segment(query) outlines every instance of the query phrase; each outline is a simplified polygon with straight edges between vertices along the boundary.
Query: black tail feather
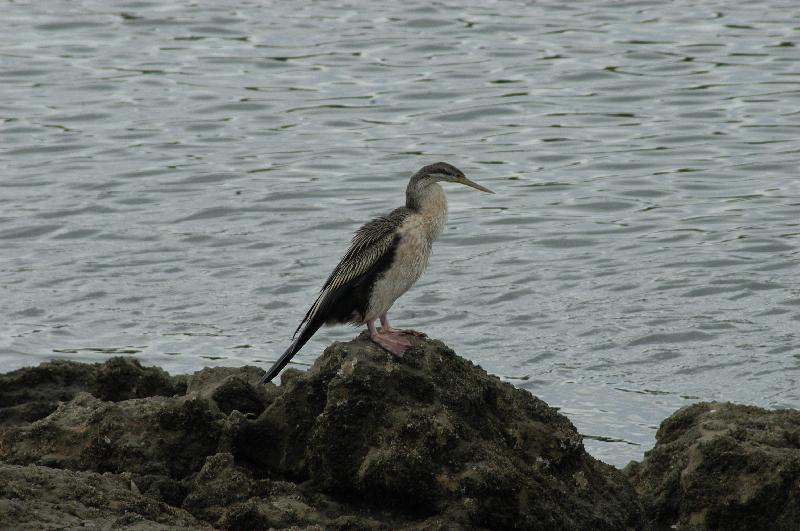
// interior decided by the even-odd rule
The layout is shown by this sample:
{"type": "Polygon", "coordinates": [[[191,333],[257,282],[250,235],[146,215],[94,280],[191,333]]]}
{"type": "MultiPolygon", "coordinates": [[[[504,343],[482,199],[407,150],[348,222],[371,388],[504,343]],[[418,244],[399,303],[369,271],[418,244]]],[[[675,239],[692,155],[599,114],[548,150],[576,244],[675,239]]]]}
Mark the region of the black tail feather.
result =
{"type": "Polygon", "coordinates": [[[300,334],[267,372],[263,378],[258,382],[264,385],[274,379],[293,357],[310,339],[324,323],[323,319],[317,317],[308,322],[300,334]]]}
{"type": "Polygon", "coordinates": [[[302,327],[301,332],[260,381],[260,383],[266,383],[274,379],[292,358],[310,339],[324,323],[340,323],[355,322],[353,315],[365,315],[367,308],[371,286],[377,273],[373,272],[369,277],[362,275],[330,291],[324,291],[312,307],[306,314],[298,330],[302,327]]]}

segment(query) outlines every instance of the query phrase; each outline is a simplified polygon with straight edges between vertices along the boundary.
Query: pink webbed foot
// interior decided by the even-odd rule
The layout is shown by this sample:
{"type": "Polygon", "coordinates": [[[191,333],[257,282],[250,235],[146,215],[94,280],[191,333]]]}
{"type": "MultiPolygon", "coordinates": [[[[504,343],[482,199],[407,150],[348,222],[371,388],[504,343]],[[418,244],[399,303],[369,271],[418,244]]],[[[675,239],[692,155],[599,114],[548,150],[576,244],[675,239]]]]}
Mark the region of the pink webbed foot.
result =
{"type": "Polygon", "coordinates": [[[406,335],[410,335],[416,337],[427,337],[427,334],[411,329],[396,329],[391,326],[388,321],[388,317],[384,315],[380,317],[381,327],[380,333],[383,334],[406,335]]]}
{"type": "Polygon", "coordinates": [[[368,327],[370,334],[370,338],[372,341],[399,358],[402,358],[404,353],[411,345],[410,341],[406,338],[392,330],[392,332],[381,330],[379,333],[375,328],[372,322],[368,323],[368,327]]]}
{"type": "Polygon", "coordinates": [[[370,336],[371,340],[401,359],[405,352],[411,345],[407,338],[397,335],[377,334],[374,336],[370,336]]]}

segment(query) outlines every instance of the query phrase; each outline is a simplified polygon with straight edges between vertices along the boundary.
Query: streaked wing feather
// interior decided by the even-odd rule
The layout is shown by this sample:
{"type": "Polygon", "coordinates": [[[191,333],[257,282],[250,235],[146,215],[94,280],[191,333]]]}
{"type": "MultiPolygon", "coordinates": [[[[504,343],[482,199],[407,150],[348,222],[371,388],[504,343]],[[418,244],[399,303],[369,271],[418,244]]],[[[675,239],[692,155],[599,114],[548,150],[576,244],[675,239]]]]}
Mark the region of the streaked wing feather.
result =
{"type": "Polygon", "coordinates": [[[301,329],[304,323],[312,321],[328,296],[339,288],[359,278],[370,270],[392,246],[396,230],[410,212],[406,207],[396,209],[386,216],[376,218],[364,225],[355,232],[349,248],[324,284],[316,300],[309,310],[296,330],[294,336],[301,329]]]}

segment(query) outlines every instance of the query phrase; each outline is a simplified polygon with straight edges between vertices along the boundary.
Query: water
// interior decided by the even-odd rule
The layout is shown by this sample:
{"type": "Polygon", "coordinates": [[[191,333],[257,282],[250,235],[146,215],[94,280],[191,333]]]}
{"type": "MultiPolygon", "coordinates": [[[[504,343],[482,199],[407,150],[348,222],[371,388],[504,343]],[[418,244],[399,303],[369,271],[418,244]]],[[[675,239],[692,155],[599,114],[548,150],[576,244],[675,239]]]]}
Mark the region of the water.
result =
{"type": "MultiPolygon", "coordinates": [[[[0,311],[0,364],[5,371],[59,357],[92,362],[123,353],[178,373],[213,365],[269,364],[281,350],[359,224],[402,203],[407,176],[426,163],[445,159],[497,193],[493,196],[449,185],[451,216],[425,276],[392,311],[393,323],[423,329],[488,370],[560,407],[586,436],[590,453],[620,466],[652,446],[656,425],[677,407],[698,400],[718,399],[777,407],[800,407],[800,289],[797,285],[800,235],[800,7],[794,2],[574,2],[498,3],[292,2],[60,2],[5,2],[0,43],[0,311]]],[[[308,365],[330,341],[351,338],[353,329],[322,330],[295,360],[308,365]]]]}

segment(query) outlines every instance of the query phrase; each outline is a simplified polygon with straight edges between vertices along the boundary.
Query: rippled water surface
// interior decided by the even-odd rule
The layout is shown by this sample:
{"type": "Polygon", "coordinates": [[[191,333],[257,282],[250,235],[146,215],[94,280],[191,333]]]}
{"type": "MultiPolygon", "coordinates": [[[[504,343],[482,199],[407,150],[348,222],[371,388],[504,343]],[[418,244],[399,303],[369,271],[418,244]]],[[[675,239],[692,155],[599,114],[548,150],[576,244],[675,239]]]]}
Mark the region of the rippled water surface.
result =
{"type": "MultiPolygon", "coordinates": [[[[58,357],[92,362],[123,353],[179,373],[210,365],[270,364],[281,350],[359,224],[402,203],[407,177],[425,163],[446,159],[497,193],[492,196],[449,184],[450,225],[436,245],[428,273],[393,309],[394,323],[426,330],[475,362],[561,408],[586,436],[591,453],[620,466],[652,446],[656,425],[677,407],[695,400],[720,399],[777,407],[800,407],[800,288],[798,284],[800,229],[800,6],[795,2],[679,1],[488,3],[308,2],[53,2],[4,2],[0,50],[0,312],[0,362],[4,371],[58,357]]],[[[321,330],[295,360],[309,364],[330,341],[353,337],[351,328],[321,330]]]]}

